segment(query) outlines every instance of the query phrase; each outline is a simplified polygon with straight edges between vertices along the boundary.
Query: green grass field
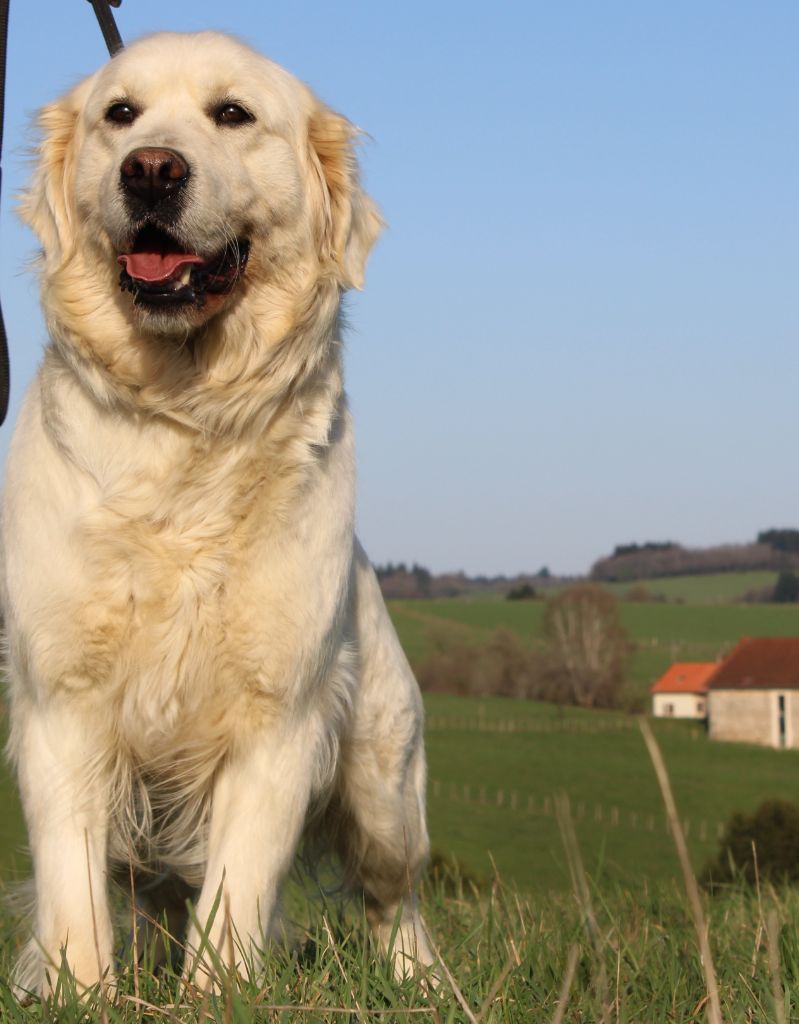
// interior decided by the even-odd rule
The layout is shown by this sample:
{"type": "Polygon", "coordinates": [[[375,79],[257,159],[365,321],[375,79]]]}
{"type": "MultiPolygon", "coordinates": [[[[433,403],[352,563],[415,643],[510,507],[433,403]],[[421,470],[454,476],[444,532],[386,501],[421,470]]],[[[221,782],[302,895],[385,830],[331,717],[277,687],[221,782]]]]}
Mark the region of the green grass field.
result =
{"type": "MultiPolygon", "coordinates": [[[[570,798],[577,834],[588,868],[600,883],[607,881],[631,889],[675,877],[677,866],[651,764],[635,719],[610,713],[577,711],[531,702],[428,696],[428,752],[430,776],[430,821],[433,846],[454,852],[469,870],[484,878],[490,872],[489,850],[502,873],[528,891],[540,892],[568,888],[569,878],[554,810],[554,795],[564,793],[570,798]],[[515,732],[495,732],[488,729],[497,716],[514,722],[515,732]]],[[[709,742],[699,724],[657,722],[654,728],[669,768],[681,817],[688,822],[688,843],[695,867],[699,870],[718,847],[718,828],[735,810],[751,809],[768,796],[799,802],[799,753],[775,751],[752,746],[709,742]]]]}
{"type": "MultiPolygon", "coordinates": [[[[620,602],[621,619],[635,646],[629,665],[629,691],[641,698],[646,697],[649,685],[675,660],[695,661],[714,660],[725,655],[742,636],[799,636],[799,607],[790,605],[758,604],[679,604],[620,602]]],[[[412,663],[419,664],[430,652],[436,642],[459,642],[484,643],[496,628],[508,629],[522,639],[534,643],[539,636],[545,605],[542,601],[525,602],[443,599],[426,601],[396,601],[390,603],[390,611],[402,643],[412,663]]]]}
{"type": "Polygon", "coordinates": [[[604,584],[611,591],[622,599],[633,587],[642,588],[669,601],[691,604],[728,604],[739,600],[750,591],[760,590],[775,583],[777,575],[774,571],[714,573],[690,576],[662,577],[638,580],[633,583],[604,584]]]}

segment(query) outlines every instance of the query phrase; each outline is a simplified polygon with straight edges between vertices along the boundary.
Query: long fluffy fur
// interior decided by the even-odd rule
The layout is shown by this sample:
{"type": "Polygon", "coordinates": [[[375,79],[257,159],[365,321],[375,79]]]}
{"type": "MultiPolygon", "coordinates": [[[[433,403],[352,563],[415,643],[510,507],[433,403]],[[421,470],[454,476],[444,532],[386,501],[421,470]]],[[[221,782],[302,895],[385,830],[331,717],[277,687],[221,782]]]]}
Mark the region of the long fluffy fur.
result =
{"type": "MultiPolygon", "coordinates": [[[[376,934],[385,945],[403,899],[396,969],[430,961],[407,880],[416,878],[426,856],[421,702],[367,560],[353,535],[353,439],[341,372],[341,294],[362,284],[365,261],[382,221],[359,185],[352,127],[286,72],[226,36],[156,36],[132,46],[42,114],[39,164],[20,210],[42,241],[41,285],[51,342],[21,414],[11,448],[3,513],[3,601],[9,636],[11,740],[30,835],[37,889],[34,933],[20,961],[18,983],[24,989],[48,992],[47,974],[63,957],[81,984],[93,985],[111,965],[113,941],[104,878],[131,855],[142,870],[168,871],[201,890],[196,912],[203,921],[224,884],[238,936],[258,951],[275,917],[280,882],[291,864],[308,810],[329,798],[338,810],[335,842],[354,880],[363,886],[376,934]],[[119,184],[119,163],[131,148],[144,145],[178,148],[192,165],[191,191],[180,229],[203,252],[248,234],[253,242],[247,272],[218,307],[167,321],[136,308],[115,284],[126,222],[119,184]],[[257,116],[252,131],[221,131],[208,116],[209,102],[240,93],[257,116]],[[120,96],[133,95],[143,112],[131,128],[110,127],[102,114],[120,96]],[[97,945],[90,924],[92,902],[98,921],[97,945]]],[[[211,973],[208,964],[188,962],[187,969],[211,973]]]]}

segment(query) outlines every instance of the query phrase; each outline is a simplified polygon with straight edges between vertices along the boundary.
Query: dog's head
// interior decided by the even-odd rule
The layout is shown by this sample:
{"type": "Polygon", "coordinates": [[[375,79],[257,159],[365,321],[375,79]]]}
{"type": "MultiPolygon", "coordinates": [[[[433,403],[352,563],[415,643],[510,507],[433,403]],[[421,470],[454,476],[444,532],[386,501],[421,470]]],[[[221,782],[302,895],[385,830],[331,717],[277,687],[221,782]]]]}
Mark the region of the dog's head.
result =
{"type": "Polygon", "coordinates": [[[213,32],[193,35],[161,34],[138,41],[41,114],[42,139],[36,173],[22,200],[21,213],[42,241],[44,284],[66,274],[72,291],[59,290],[59,304],[64,310],[70,303],[109,322],[122,317],[130,329],[145,337],[185,336],[250,296],[292,295],[326,277],[340,289],[361,286],[366,258],[382,224],[376,209],[360,188],[353,146],[356,131],[349,122],[322,104],[303,83],[234,39],[213,32]]]}

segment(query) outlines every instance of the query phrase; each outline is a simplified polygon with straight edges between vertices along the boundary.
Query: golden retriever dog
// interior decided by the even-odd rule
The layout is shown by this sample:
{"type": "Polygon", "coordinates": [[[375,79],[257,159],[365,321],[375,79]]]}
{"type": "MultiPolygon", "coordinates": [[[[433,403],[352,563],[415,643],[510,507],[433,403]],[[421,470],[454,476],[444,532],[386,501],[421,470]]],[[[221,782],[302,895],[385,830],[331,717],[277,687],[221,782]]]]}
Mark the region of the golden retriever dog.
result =
{"type": "Polygon", "coordinates": [[[18,421],[9,456],[3,511],[3,597],[9,648],[12,757],[16,765],[32,851],[36,895],[33,934],[18,966],[19,987],[47,995],[63,961],[81,986],[94,986],[111,970],[114,952],[107,879],[131,860],[154,905],[173,879],[196,890],[196,920],[186,931],[187,975],[213,983],[213,966],[200,955],[204,932],[217,948],[231,929],[240,970],[259,959],[276,927],[278,893],[311,817],[334,825],[327,841],[364,894],[367,915],[384,950],[397,923],[395,966],[398,974],[431,962],[412,892],[427,855],[422,708],[418,689],[393,630],[373,572],[353,532],[353,435],[342,379],[340,300],[345,289],[362,286],[365,262],[382,221],[360,185],[353,149],[355,129],[290,74],[226,35],[156,35],[135,43],[41,114],[37,170],[22,199],[22,215],[41,241],[41,289],[50,340],[18,421]]]}

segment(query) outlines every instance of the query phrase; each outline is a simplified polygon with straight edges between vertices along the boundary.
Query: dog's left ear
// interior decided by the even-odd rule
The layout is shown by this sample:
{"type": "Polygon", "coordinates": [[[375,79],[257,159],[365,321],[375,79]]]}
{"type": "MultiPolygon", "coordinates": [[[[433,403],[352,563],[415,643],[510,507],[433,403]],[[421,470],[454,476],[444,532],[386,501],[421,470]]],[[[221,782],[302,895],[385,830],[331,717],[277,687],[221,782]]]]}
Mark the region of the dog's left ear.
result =
{"type": "Polygon", "coordinates": [[[320,176],[323,192],[323,258],[333,258],[338,268],[340,284],[344,287],[362,288],[367,257],[384,224],[376,205],[361,189],[354,144],[359,132],[347,119],[320,105],[310,119],[308,130],[311,161],[320,176]]]}

